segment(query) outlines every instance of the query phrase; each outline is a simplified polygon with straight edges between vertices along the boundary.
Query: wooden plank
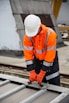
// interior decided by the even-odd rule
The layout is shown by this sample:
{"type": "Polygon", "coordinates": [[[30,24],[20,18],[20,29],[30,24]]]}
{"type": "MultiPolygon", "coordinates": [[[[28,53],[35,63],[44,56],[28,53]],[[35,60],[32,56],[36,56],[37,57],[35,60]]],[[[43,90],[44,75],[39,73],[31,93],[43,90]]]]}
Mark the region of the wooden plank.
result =
{"type": "Polygon", "coordinates": [[[56,19],[57,19],[60,9],[61,5],[63,0],[53,0],[53,13],[56,19]]]}
{"type": "Polygon", "coordinates": [[[69,26],[58,26],[59,30],[69,30],[69,26]]]}
{"type": "Polygon", "coordinates": [[[27,70],[23,70],[19,69],[21,70],[14,68],[2,67],[0,67],[0,72],[6,74],[17,75],[21,77],[28,78],[29,76],[29,72],[25,71],[27,70]]]}
{"type": "Polygon", "coordinates": [[[4,64],[9,65],[20,67],[25,67],[26,69],[26,63],[24,58],[14,58],[2,56],[0,56],[0,64],[4,64]]]}
{"type": "Polygon", "coordinates": [[[65,78],[64,76],[61,76],[60,81],[61,79],[61,86],[66,87],[68,87],[69,89],[69,78],[65,78]]]}

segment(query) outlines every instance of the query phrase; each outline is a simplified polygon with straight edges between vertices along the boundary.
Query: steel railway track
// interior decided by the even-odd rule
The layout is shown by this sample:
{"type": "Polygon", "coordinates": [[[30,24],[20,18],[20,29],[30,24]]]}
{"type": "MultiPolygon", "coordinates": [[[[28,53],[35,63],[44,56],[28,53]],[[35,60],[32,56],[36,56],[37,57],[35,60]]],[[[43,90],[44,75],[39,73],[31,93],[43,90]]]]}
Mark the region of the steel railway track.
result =
{"type": "MultiPolygon", "coordinates": [[[[29,76],[29,72],[27,72],[25,67],[16,66],[7,64],[0,64],[0,73],[14,75],[16,75],[20,77],[28,78],[29,76]]],[[[60,74],[60,78],[61,86],[66,87],[68,87],[69,89],[69,75],[64,74],[60,74]]]]}

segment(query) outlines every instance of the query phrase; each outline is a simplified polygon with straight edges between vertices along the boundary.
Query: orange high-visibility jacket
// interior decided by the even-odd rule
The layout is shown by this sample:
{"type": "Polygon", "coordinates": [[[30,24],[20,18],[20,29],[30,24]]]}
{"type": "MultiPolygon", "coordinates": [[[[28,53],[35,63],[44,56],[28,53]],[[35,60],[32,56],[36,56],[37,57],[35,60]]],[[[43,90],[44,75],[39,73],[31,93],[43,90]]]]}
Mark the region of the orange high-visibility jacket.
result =
{"type": "MultiPolygon", "coordinates": [[[[26,35],[25,34],[23,42],[24,54],[27,65],[32,66],[34,65],[32,65],[33,63],[34,57],[35,55],[37,59],[42,60],[43,60],[43,64],[45,68],[45,65],[47,67],[52,66],[56,55],[56,39],[57,35],[56,35],[55,31],[50,28],[45,26],[46,25],[41,24],[41,28],[42,28],[41,32],[37,35],[33,37],[29,37],[26,35]]],[[[33,67],[32,68],[33,70],[33,67]]]]}

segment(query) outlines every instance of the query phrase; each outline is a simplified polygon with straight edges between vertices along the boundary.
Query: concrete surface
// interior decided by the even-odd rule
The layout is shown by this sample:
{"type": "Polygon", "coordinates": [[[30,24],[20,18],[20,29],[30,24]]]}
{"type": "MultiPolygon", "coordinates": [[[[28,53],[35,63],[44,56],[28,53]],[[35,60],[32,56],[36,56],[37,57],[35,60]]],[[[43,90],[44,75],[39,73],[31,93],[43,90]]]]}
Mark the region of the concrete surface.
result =
{"type": "Polygon", "coordinates": [[[60,73],[69,75],[69,45],[67,46],[65,46],[57,49],[58,51],[59,62],[60,72],[60,73]]]}

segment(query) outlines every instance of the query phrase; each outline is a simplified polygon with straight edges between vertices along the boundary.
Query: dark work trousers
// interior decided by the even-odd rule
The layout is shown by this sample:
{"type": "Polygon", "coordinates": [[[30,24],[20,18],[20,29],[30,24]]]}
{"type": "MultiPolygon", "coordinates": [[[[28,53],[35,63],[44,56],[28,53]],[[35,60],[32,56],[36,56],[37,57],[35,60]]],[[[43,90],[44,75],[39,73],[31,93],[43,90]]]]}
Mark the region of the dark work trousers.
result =
{"type": "MultiPolygon", "coordinates": [[[[58,85],[59,87],[60,83],[60,74],[59,74],[55,77],[51,78],[48,80],[47,81],[46,76],[48,76],[57,72],[59,72],[59,68],[58,57],[58,53],[56,51],[56,56],[54,61],[53,66],[51,66],[49,70],[46,71],[46,74],[42,82],[48,83],[47,82],[50,84],[58,85]]],[[[34,61],[34,68],[37,74],[39,74],[40,70],[42,69],[42,65],[43,61],[38,60],[35,56],[34,61]]]]}

